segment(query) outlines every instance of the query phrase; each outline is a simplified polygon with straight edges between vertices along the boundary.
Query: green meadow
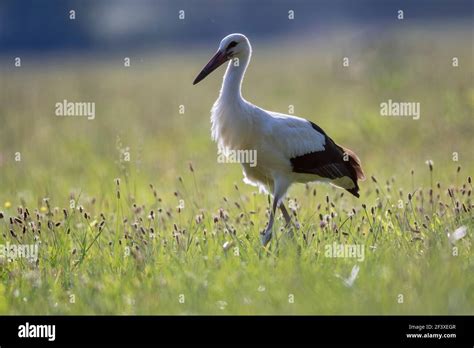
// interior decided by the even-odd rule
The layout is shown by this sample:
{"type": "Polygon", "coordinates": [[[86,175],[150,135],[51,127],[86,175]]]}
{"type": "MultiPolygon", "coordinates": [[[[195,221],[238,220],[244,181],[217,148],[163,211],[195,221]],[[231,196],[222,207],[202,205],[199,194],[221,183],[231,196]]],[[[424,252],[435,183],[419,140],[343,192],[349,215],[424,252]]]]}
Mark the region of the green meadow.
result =
{"type": "Polygon", "coordinates": [[[286,230],[280,213],[274,227],[274,238],[266,248],[261,247],[259,235],[268,220],[269,198],[242,182],[241,165],[217,163],[217,147],[210,137],[210,108],[217,97],[224,70],[223,66],[195,87],[191,82],[217,47],[187,47],[185,51],[142,52],[131,55],[131,67],[124,67],[122,53],[103,57],[73,55],[65,56],[24,56],[19,69],[8,56],[0,61],[0,245],[38,245],[38,259],[0,257],[0,314],[474,314],[473,202],[472,198],[474,107],[472,32],[466,26],[449,30],[409,28],[364,40],[355,33],[341,32],[316,40],[286,41],[277,45],[253,40],[253,56],[244,81],[243,96],[263,108],[304,117],[320,125],[336,142],[357,151],[366,173],[359,200],[342,190],[324,184],[294,185],[285,199],[295,220],[301,224],[300,230],[286,230]],[[420,103],[420,118],[380,116],[380,104],[389,100],[420,103]],[[64,101],[95,102],[95,118],[55,116],[55,105],[64,101]],[[359,245],[364,257],[330,257],[328,247],[359,245]],[[463,225],[467,235],[457,240],[452,234],[463,225]],[[343,57],[349,57],[349,66],[343,67],[343,57]]]}

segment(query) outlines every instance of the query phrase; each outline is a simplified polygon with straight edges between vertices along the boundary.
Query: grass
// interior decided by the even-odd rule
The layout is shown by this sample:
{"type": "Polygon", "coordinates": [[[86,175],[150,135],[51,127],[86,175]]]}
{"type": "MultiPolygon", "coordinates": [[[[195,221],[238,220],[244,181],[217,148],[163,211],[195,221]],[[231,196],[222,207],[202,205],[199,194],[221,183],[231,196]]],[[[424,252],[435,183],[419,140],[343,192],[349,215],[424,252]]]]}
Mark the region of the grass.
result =
{"type": "Polygon", "coordinates": [[[143,55],[144,62],[126,70],[118,60],[29,63],[17,70],[2,63],[0,94],[0,212],[0,244],[39,244],[39,261],[0,259],[0,314],[473,314],[474,294],[472,243],[473,222],[472,181],[472,111],[474,106],[473,71],[469,31],[462,30],[436,37],[420,29],[407,36],[386,33],[368,49],[360,43],[331,38],[312,48],[293,43],[277,53],[270,47],[256,47],[244,85],[244,95],[251,101],[266,108],[284,112],[293,104],[295,113],[315,121],[338,142],[354,149],[360,156],[369,179],[361,184],[361,200],[326,185],[294,186],[287,197],[293,216],[302,225],[292,238],[284,228],[280,215],[275,225],[276,236],[267,249],[260,247],[259,234],[268,219],[268,197],[241,183],[241,170],[237,164],[219,164],[216,160],[216,147],[209,137],[209,110],[217,94],[222,72],[218,71],[195,88],[190,83],[208,57],[208,49],[191,54],[143,55]],[[421,102],[420,121],[380,117],[379,103],[388,99],[421,102]],[[96,102],[96,120],[54,117],[54,104],[63,100],[96,102]],[[363,245],[364,259],[326,257],[325,247],[334,243],[363,245]],[[461,226],[467,226],[467,235],[453,244],[447,236],[461,226]],[[343,284],[356,264],[361,268],[351,287],[343,284]],[[344,70],[339,57],[350,51],[352,65],[344,70]],[[451,68],[451,52],[455,52],[462,64],[459,68],[451,68]],[[185,105],[185,114],[179,114],[179,105],[185,105]],[[13,160],[19,151],[22,161],[13,160]],[[123,160],[128,151],[132,161],[123,160]],[[458,153],[458,161],[453,161],[453,152],[458,153]],[[431,168],[424,162],[434,160],[431,168]]]}

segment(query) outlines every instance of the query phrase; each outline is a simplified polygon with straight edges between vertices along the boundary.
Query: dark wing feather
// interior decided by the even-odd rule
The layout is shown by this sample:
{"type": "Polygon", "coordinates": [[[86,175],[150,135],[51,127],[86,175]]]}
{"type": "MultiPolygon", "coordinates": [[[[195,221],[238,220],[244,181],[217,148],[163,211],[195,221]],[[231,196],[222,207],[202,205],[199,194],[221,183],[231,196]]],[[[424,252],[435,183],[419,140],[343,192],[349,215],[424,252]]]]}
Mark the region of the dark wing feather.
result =
{"type": "Polygon", "coordinates": [[[350,150],[339,146],[318,126],[314,123],[310,122],[314,130],[324,135],[325,139],[325,149],[322,151],[313,152],[298,156],[290,159],[294,172],[298,173],[313,174],[333,180],[340,178],[347,177],[351,179],[355,187],[345,189],[355,196],[359,198],[359,189],[357,179],[364,180],[364,175],[358,157],[350,150]]]}

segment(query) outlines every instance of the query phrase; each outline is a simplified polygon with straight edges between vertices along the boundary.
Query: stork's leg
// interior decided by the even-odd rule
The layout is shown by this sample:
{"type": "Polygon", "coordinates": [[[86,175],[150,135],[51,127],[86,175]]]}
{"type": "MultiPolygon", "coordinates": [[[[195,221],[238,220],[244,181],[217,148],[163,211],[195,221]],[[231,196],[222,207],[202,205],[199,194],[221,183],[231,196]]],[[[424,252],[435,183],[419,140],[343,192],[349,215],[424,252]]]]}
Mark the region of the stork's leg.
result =
{"type": "Polygon", "coordinates": [[[293,238],[294,234],[294,229],[299,230],[300,226],[298,222],[296,220],[292,225],[292,219],[283,203],[284,202],[282,202],[279,207],[285,220],[286,224],[287,232],[289,237],[292,238],[293,238]]]}
{"type": "Polygon", "coordinates": [[[273,198],[274,198],[270,215],[269,221],[266,229],[261,237],[261,241],[264,247],[271,239],[272,235],[272,231],[276,210],[280,204],[280,201],[284,195],[289,185],[285,179],[279,178],[275,178],[273,185],[274,189],[273,198]]]}
{"type": "Polygon", "coordinates": [[[286,226],[286,227],[290,226],[291,222],[291,218],[283,202],[281,202],[279,207],[285,220],[286,226]]]}
{"type": "MultiPolygon", "coordinates": [[[[288,227],[291,225],[292,221],[291,217],[288,212],[282,201],[279,207],[281,211],[286,223],[286,227],[288,227]]],[[[299,223],[297,222],[298,221],[294,222],[294,227],[298,230],[300,227],[299,223]]]]}
{"type": "Polygon", "coordinates": [[[275,197],[273,201],[272,211],[270,212],[270,216],[268,224],[264,232],[261,237],[261,241],[263,246],[266,246],[271,239],[272,237],[272,229],[274,221],[275,212],[278,205],[278,199],[275,197]]]}

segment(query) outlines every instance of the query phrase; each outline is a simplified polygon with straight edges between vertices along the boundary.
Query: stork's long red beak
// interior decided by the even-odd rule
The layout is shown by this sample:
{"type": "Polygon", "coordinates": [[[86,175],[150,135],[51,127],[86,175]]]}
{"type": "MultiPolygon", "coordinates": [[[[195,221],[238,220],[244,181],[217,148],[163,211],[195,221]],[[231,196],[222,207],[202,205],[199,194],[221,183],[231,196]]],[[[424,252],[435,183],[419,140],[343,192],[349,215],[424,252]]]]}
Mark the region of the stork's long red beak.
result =
{"type": "Polygon", "coordinates": [[[228,60],[228,57],[222,52],[221,51],[217,51],[216,53],[210,60],[195,79],[193,83],[193,86],[201,81],[212,72],[228,60]]]}

